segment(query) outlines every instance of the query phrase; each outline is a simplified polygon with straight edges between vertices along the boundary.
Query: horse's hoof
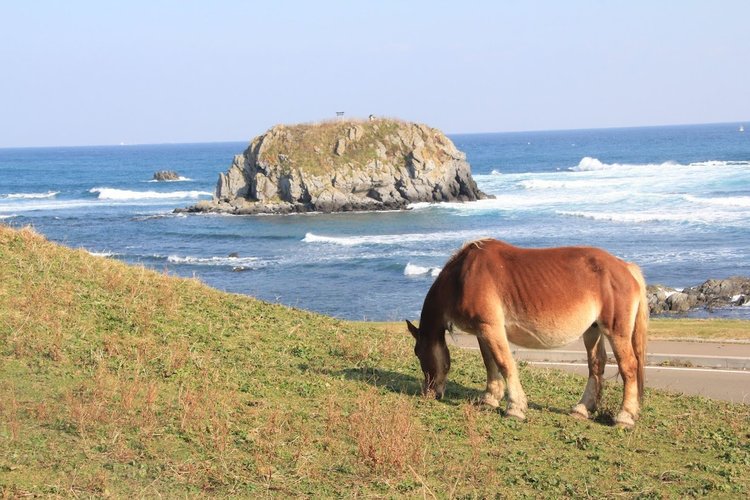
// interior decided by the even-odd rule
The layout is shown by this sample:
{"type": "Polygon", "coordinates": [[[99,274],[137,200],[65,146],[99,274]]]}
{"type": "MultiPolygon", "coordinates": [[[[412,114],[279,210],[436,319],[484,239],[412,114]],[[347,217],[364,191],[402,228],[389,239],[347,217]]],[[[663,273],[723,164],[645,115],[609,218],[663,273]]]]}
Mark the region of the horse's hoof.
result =
{"type": "Polygon", "coordinates": [[[498,399],[494,396],[486,392],[480,400],[480,403],[484,405],[488,406],[492,408],[496,408],[500,406],[498,399]]]}
{"type": "Polygon", "coordinates": [[[582,404],[578,404],[571,410],[570,415],[575,418],[583,420],[589,420],[589,414],[587,408],[582,404]]]}
{"type": "Polygon", "coordinates": [[[525,416],[524,412],[521,411],[517,409],[507,409],[505,412],[505,417],[515,419],[520,421],[524,421],[526,417],[525,416]]]}
{"type": "Polygon", "coordinates": [[[632,415],[628,412],[623,410],[619,413],[615,419],[615,425],[620,428],[631,429],[635,427],[635,421],[632,415]]]}

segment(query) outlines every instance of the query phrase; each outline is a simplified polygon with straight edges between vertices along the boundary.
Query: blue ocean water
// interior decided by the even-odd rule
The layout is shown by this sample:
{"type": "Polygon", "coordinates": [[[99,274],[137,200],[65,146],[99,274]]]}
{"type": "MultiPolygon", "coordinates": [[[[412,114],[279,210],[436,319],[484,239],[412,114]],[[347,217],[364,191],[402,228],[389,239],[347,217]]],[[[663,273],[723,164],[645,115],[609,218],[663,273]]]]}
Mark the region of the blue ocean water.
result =
{"type": "MultiPolygon", "coordinates": [[[[435,275],[450,255],[467,240],[489,236],[523,246],[595,245],[642,266],[649,282],[678,287],[696,285],[707,279],[750,274],[750,133],[739,132],[739,124],[517,133],[453,135],[452,140],[467,156],[479,187],[497,198],[468,204],[413,205],[411,211],[271,216],[176,215],[171,210],[210,198],[218,176],[247,145],[243,143],[0,149],[0,222],[16,227],[31,225],[52,240],[73,247],[182,276],[197,277],[211,286],[348,319],[389,320],[418,317],[423,299],[435,275]],[[150,182],[153,172],[166,169],[178,170],[183,180],[164,183],[150,182]]],[[[750,306],[718,313],[750,318],[750,306]]]]}

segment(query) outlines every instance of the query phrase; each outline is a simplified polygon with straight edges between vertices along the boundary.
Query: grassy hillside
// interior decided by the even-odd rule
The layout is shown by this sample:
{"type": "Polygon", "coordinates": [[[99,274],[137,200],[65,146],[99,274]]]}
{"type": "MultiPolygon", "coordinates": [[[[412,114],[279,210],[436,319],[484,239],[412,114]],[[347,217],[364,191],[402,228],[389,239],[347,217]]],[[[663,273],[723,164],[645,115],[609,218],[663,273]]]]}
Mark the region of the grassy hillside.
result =
{"type": "Polygon", "coordinates": [[[0,491],[4,497],[31,494],[75,496],[307,496],[466,497],[500,495],[515,497],[653,497],[715,495],[742,497],[750,494],[750,407],[648,391],[642,418],[633,432],[609,427],[620,396],[614,384],[606,390],[603,410],[590,422],[580,422],[563,414],[580,396],[582,378],[523,366],[521,375],[533,406],[525,423],[501,419],[495,412],[472,405],[483,386],[484,374],[478,354],[453,351],[454,363],[446,399],[440,402],[417,396],[421,375],[412,352],[411,337],[399,328],[376,329],[213,290],[193,280],[179,279],[51,244],[30,230],[13,230],[0,225],[0,491]]]}

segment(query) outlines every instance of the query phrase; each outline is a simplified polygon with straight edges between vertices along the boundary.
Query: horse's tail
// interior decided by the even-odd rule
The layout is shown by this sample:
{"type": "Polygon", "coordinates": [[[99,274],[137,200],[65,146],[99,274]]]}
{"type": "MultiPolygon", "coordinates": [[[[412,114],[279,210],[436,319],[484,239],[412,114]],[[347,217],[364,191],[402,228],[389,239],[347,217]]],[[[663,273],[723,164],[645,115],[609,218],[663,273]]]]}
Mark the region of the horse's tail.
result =
{"type": "Polygon", "coordinates": [[[646,292],[646,286],[644,277],[639,267],[633,263],[628,263],[628,269],[638,283],[639,289],[639,299],[634,328],[632,335],[632,345],[637,361],[637,376],[639,399],[643,400],[644,390],[646,351],[649,316],[649,307],[646,292]]]}

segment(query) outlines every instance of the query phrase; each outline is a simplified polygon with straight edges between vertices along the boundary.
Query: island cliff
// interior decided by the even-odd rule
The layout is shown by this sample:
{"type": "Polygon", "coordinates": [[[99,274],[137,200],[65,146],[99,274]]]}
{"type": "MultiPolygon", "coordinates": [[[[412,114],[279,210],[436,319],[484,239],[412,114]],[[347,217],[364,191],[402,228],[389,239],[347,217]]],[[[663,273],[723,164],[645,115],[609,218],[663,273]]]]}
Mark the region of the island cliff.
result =
{"type": "Polygon", "coordinates": [[[236,156],[228,172],[220,174],[213,199],[182,210],[192,212],[219,212],[236,214],[287,213],[315,211],[325,212],[363,210],[402,209],[414,202],[473,201],[488,197],[477,188],[464,154],[439,130],[424,125],[388,119],[376,119],[367,121],[334,121],[315,124],[278,125],[254,139],[244,153],[236,156]]]}

